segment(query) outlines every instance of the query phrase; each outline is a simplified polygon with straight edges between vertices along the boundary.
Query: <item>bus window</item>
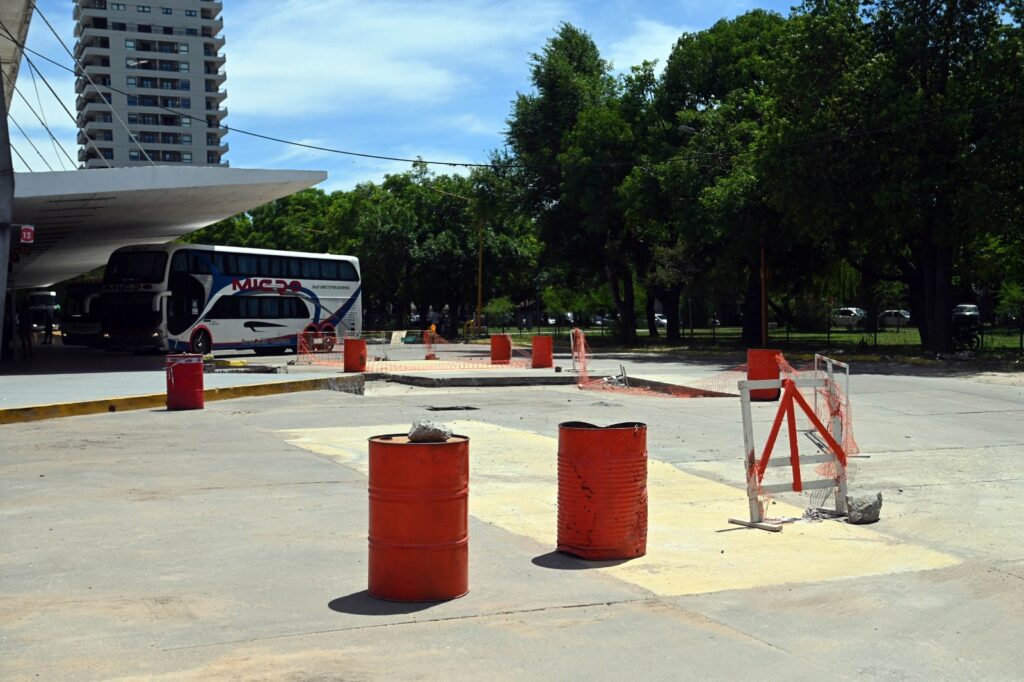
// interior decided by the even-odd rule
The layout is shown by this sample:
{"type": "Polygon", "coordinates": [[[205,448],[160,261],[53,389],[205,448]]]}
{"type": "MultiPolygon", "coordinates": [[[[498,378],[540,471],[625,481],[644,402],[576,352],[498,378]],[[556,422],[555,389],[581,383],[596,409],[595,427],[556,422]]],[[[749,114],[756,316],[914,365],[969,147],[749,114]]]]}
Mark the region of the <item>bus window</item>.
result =
{"type": "Polygon", "coordinates": [[[187,251],[189,258],[189,271],[193,274],[211,274],[209,266],[208,254],[198,251],[191,250],[187,251]]]}
{"type": "Polygon", "coordinates": [[[258,256],[247,254],[238,254],[237,274],[252,276],[257,275],[259,262],[258,256]]]}
{"type": "Polygon", "coordinates": [[[320,275],[322,279],[329,280],[334,280],[338,279],[338,272],[337,263],[334,261],[322,261],[320,264],[320,275]]]}
{"type": "Polygon", "coordinates": [[[187,251],[178,251],[173,256],[171,264],[171,273],[186,273],[190,272],[188,260],[189,260],[187,251]]]}
{"type": "Polygon", "coordinates": [[[336,261],[338,268],[338,279],[345,281],[359,282],[359,277],[355,267],[350,261],[336,261]]]}
{"type": "Polygon", "coordinates": [[[167,262],[167,253],[155,251],[122,251],[113,253],[108,262],[104,277],[104,284],[115,284],[128,282],[137,283],[157,283],[163,281],[167,262]]]}
{"type": "Polygon", "coordinates": [[[287,270],[286,277],[297,278],[302,278],[302,263],[301,259],[293,257],[288,257],[286,262],[287,270]]]}
{"type": "Polygon", "coordinates": [[[311,259],[302,259],[302,277],[309,279],[319,279],[320,275],[319,262],[311,259]]]}

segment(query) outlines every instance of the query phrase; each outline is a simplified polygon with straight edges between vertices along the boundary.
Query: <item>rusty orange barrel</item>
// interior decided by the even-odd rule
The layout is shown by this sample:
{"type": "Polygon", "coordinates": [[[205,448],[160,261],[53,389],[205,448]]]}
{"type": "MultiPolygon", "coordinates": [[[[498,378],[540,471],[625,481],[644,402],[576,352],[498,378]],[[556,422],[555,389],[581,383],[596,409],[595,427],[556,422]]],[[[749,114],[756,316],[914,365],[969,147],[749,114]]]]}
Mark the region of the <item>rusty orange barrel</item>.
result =
{"type": "Polygon", "coordinates": [[[646,553],[647,523],[648,515],[646,425],[638,422],[619,423],[604,428],[581,422],[566,422],[559,425],[558,474],[558,527],[557,550],[592,560],[626,559],[642,556],[646,553]]]}
{"type": "Polygon", "coordinates": [[[532,368],[549,368],[553,366],[553,337],[546,335],[536,335],[532,337],[532,368]]]}
{"type": "Polygon", "coordinates": [[[413,602],[439,601],[459,597],[468,592],[468,514],[469,438],[456,435],[441,443],[411,443],[405,434],[375,436],[369,439],[369,566],[368,587],[370,595],[387,600],[413,602]]]}
{"type": "Polygon", "coordinates": [[[510,364],[511,356],[511,336],[507,334],[498,334],[490,336],[491,364],[510,364]]]}
{"type": "MultiPolygon", "coordinates": [[[[747,349],[747,361],[748,367],[747,380],[778,380],[780,376],[779,357],[782,351],[771,349],[747,349]]],[[[750,391],[751,400],[758,401],[773,401],[778,400],[781,393],[780,389],[755,389],[750,391]]]]}
{"type": "Polygon", "coordinates": [[[344,372],[348,373],[357,372],[362,372],[366,371],[367,351],[366,340],[358,338],[344,338],[344,372]]]}
{"type": "Polygon", "coordinates": [[[175,354],[166,356],[166,406],[168,410],[179,410],[204,409],[204,372],[203,356],[199,354],[175,354]]]}

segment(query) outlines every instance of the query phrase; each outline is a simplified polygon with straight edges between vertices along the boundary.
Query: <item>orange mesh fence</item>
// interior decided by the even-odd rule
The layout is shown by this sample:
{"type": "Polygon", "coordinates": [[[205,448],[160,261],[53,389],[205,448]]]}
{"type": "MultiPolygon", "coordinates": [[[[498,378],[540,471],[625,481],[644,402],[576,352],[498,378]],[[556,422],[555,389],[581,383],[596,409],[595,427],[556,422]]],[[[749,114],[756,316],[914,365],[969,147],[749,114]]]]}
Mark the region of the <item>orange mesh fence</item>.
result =
{"type": "MultiPolygon", "coordinates": [[[[367,361],[365,371],[371,373],[395,373],[425,371],[446,371],[520,368],[530,368],[531,350],[511,343],[511,359],[500,364],[492,364],[490,345],[477,343],[453,343],[431,330],[414,330],[390,332],[365,332],[362,336],[367,342],[367,361]]],[[[344,367],[342,338],[333,343],[325,337],[333,334],[299,334],[296,364],[344,367]]]]}
{"type": "Polygon", "coordinates": [[[685,398],[702,397],[737,397],[736,383],[746,377],[746,365],[728,369],[705,378],[689,381],[684,385],[656,381],[627,376],[623,366],[609,367],[610,372],[596,370],[585,333],[579,329],[573,329],[570,333],[573,367],[577,374],[577,386],[582,390],[594,390],[613,391],[627,394],[685,398]]]}

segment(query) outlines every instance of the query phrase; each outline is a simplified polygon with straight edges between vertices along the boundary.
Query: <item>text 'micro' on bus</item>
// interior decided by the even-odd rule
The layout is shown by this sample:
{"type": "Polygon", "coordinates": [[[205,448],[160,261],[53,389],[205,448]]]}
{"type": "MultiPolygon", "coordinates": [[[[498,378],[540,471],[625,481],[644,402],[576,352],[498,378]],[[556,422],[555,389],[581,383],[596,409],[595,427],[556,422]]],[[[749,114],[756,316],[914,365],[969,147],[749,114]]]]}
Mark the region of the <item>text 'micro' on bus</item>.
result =
{"type": "Polygon", "coordinates": [[[358,259],[350,256],[183,244],[125,246],[113,252],[107,264],[101,294],[91,309],[101,320],[105,345],[109,348],[139,350],[152,349],[176,352],[210,353],[216,350],[251,349],[260,354],[278,354],[297,347],[297,334],[318,333],[329,347],[345,336],[359,336],[362,326],[360,270],[358,259]]]}

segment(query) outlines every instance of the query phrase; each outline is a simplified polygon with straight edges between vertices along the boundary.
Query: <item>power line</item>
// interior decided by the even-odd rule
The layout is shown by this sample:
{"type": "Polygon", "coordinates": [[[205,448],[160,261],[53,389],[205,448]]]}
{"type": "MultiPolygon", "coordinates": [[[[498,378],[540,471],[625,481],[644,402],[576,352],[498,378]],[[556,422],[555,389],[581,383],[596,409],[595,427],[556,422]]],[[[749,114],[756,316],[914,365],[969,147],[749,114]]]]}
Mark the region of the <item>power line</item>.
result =
{"type": "MultiPolygon", "coordinates": [[[[41,96],[38,89],[38,84],[35,77],[35,70],[30,67],[30,74],[40,113],[45,128],[49,131],[48,123],[46,119],[44,107],[41,100],[41,96]]],[[[58,143],[51,132],[51,140],[55,153],[63,168],[65,168],[63,161],[60,157],[58,149],[58,143]]],[[[72,160],[72,170],[74,167],[74,163],[72,160]]],[[[63,150],[63,144],[59,147],[63,150]]],[[[43,77],[41,73],[40,75],[41,79],[43,77]]]]}
{"type": "Polygon", "coordinates": [[[52,171],[53,169],[43,155],[41,154],[36,146],[10,113],[8,113],[8,117],[15,125],[24,137],[31,147],[35,150],[37,154],[49,170],[52,171]]]}
{"type": "MultiPolygon", "coordinates": [[[[300,142],[217,123],[216,128],[267,141],[310,150],[368,159],[451,167],[482,168],[524,168],[524,164],[512,164],[506,165],[491,163],[447,161],[413,158],[358,152],[300,142]]],[[[776,149],[797,148],[870,136],[910,126],[924,125],[987,110],[1020,104],[1024,99],[1013,99],[994,102],[923,119],[902,121],[878,128],[851,132],[839,135],[827,135],[798,142],[792,142],[777,146],[776,149]]],[[[76,71],[32,49],[20,42],[5,29],[6,35],[0,35],[30,53],[70,73],[77,75],[76,71]]],[[[156,108],[205,124],[207,119],[168,107],[158,106],[156,108]]],[[[637,160],[602,162],[594,165],[604,167],[618,167],[642,165],[637,160]]],[[[695,152],[700,155],[718,158],[722,157],[722,153],[704,152],[695,152]]],[[[131,94],[112,86],[104,86],[109,90],[126,96],[131,94]]],[[[566,167],[591,164],[558,164],[552,167],[566,167]]],[[[56,34],[51,25],[50,30],[56,34]]]]}
{"type": "MultiPolygon", "coordinates": [[[[14,85],[14,91],[21,97],[25,104],[44,128],[55,145],[57,143],[56,138],[43,118],[35,110],[25,95],[14,85]]],[[[61,150],[72,164],[72,168],[76,164],[71,158],[67,151],[62,147],[60,147],[61,150]]],[[[63,161],[61,161],[62,170],[64,168],[63,161]]],[[[59,155],[57,160],[60,160],[59,155]]]]}
{"type": "MultiPolygon", "coordinates": [[[[30,68],[39,73],[44,83],[67,114],[72,121],[77,125],[77,118],[70,111],[42,73],[34,63],[27,55],[23,55],[30,68]]],[[[13,35],[2,21],[0,21],[0,28],[6,36],[0,34],[0,37],[6,37],[24,50],[29,49],[14,38],[13,35]]],[[[97,153],[109,169],[111,167],[91,138],[87,134],[86,139],[88,143],[97,153]]],[[[53,63],[66,69],[66,68],[44,56],[41,57],[47,61],[53,63]]]]}
{"type": "MultiPolygon", "coordinates": [[[[67,54],[71,57],[76,66],[82,70],[82,74],[95,89],[102,95],[102,93],[85,68],[69,49],[61,37],[35,3],[29,0],[34,10],[40,17],[63,48],[67,54]]],[[[124,129],[127,133],[129,138],[138,147],[143,157],[152,165],[156,165],[141,145],[127,125],[121,118],[114,107],[111,104],[110,109],[113,116],[124,129]]],[[[100,152],[100,157],[103,158],[108,168],[112,167],[100,152]]]]}
{"type": "Polygon", "coordinates": [[[28,172],[34,172],[30,165],[27,162],[22,155],[12,143],[10,143],[10,147],[12,151],[16,154],[21,161],[24,166],[30,171],[28,172]]]}

